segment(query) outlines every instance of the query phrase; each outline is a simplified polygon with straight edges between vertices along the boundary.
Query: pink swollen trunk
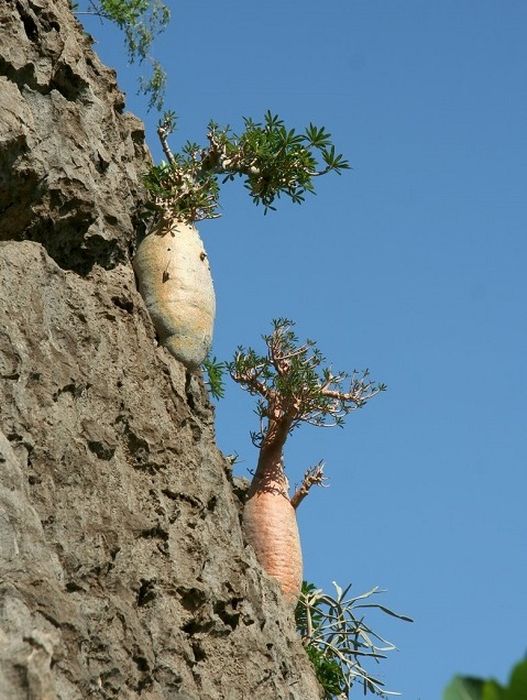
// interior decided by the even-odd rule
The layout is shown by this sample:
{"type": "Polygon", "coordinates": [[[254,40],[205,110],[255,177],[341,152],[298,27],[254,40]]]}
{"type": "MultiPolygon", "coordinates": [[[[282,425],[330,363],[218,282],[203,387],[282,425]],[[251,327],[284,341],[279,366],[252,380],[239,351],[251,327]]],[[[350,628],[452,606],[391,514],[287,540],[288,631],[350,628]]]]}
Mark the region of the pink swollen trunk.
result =
{"type": "Polygon", "coordinates": [[[258,560],[266,572],[278,581],[284,595],[290,603],[296,604],[301,588],[303,571],[301,547],[295,511],[287,495],[280,489],[255,490],[246,503],[243,516],[244,531],[247,539],[254,549],[258,560]]]}

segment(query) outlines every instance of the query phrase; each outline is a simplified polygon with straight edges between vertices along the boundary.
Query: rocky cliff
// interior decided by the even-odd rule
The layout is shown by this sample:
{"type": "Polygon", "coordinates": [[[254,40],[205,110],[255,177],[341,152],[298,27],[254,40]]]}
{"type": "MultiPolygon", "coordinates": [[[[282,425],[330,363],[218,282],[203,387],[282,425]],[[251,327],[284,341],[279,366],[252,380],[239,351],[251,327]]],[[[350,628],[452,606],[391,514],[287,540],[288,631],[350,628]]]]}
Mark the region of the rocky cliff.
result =
{"type": "Polygon", "coordinates": [[[141,226],[137,213],[143,201],[139,177],[149,159],[141,123],[127,113],[113,73],[100,63],[64,0],[0,0],[0,699],[65,700],[92,698],[167,700],[265,699],[316,700],[320,694],[277,586],[264,575],[240,533],[239,505],[227,463],[214,444],[214,414],[199,376],[187,375],[184,368],[156,343],[154,332],[136,288],[130,261],[141,226]]]}

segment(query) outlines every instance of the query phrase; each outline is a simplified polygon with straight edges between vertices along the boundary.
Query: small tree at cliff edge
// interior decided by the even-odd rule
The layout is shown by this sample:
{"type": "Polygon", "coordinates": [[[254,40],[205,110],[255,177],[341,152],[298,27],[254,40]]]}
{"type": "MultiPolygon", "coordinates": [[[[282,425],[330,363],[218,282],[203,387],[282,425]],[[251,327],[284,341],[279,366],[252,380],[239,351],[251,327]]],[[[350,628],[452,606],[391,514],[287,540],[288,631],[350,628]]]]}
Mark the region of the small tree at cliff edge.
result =
{"type": "Polygon", "coordinates": [[[264,569],[279,582],[285,596],[293,603],[297,601],[302,581],[302,557],[295,511],[313,485],[322,485],[324,480],[323,463],[306,471],[303,482],[290,498],[284,463],[284,446],[289,435],[303,423],[321,427],[342,426],[346,415],[362,407],[373,397],[386,389],[385,385],[370,381],[368,371],[347,373],[336,372],[324,365],[325,359],[312,340],[308,340],[300,346],[293,330],[293,323],[286,319],[274,320],[272,333],[263,336],[267,349],[266,354],[259,354],[253,349],[239,348],[228,367],[232,379],[250,393],[258,397],[256,412],[260,419],[260,428],[252,434],[253,443],[259,448],[259,458],[243,513],[244,530],[264,569]]]}
{"type": "Polygon", "coordinates": [[[331,172],[339,174],[350,166],[343,156],[337,153],[325,128],[311,124],[301,133],[288,129],[279,117],[267,111],[262,123],[245,118],[242,134],[235,134],[229,127],[221,128],[214,122],[209,123],[207,135],[208,145],[204,147],[188,141],[180,153],[173,154],[168,144],[168,137],[175,127],[175,115],[167,112],[159,125],[158,133],[167,161],[152,167],[145,176],[145,184],[151,196],[146,208],[152,219],[149,233],[139,246],[134,262],[139,288],[163,345],[192,371],[206,360],[211,347],[215,312],[215,297],[207,254],[194,224],[199,220],[218,217],[220,184],[242,178],[254,204],[264,206],[264,212],[274,209],[276,200],[283,196],[298,204],[303,203],[306,193],[314,193],[314,179],[331,172]]]}

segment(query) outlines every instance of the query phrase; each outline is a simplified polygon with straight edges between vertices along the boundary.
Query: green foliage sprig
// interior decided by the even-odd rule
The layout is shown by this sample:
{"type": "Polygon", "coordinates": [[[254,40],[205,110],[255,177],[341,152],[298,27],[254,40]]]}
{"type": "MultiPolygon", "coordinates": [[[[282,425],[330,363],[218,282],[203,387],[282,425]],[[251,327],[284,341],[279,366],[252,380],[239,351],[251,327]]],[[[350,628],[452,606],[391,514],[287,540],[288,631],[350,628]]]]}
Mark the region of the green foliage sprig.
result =
{"type": "Polygon", "coordinates": [[[386,390],[386,385],[369,380],[369,370],[334,373],[330,367],[324,366],[325,358],[312,340],[308,340],[302,345],[298,346],[298,339],[293,330],[294,322],[281,318],[273,321],[272,334],[262,336],[267,348],[266,354],[259,354],[254,349],[239,347],[232,362],[226,364],[231,377],[251,394],[261,397],[257,403],[256,412],[260,419],[260,430],[252,434],[253,443],[259,448],[267,433],[271,421],[283,421],[290,433],[303,422],[319,427],[343,426],[346,415],[362,407],[377,394],[386,390]]]}
{"type": "Polygon", "coordinates": [[[72,10],[78,15],[93,15],[116,24],[123,33],[130,63],[142,63],[146,61],[152,65],[150,75],[141,77],[139,91],[148,97],[148,109],[155,108],[160,111],[163,109],[166,83],[166,74],[160,63],[151,57],[150,50],[155,37],[166,28],[170,20],[170,11],[167,5],[161,0],[90,0],[87,4],[88,9],[84,11],[80,9],[80,2],[71,2],[72,10]]]}
{"type": "Polygon", "coordinates": [[[372,675],[365,667],[364,663],[370,660],[378,662],[386,657],[386,653],[395,649],[396,647],[376,633],[364,622],[363,609],[376,608],[389,615],[405,621],[413,622],[410,617],[396,613],[384,606],[376,603],[364,602],[382,591],[376,587],[361,595],[346,598],[351,586],[343,589],[335,583],[336,595],[332,596],[319,589],[313,584],[304,581],[300,598],[295,611],[296,626],[316,673],[318,679],[325,692],[325,700],[347,699],[354,684],[360,684],[365,695],[369,692],[383,697],[400,694],[385,690],[382,681],[372,675]]]}
{"type": "Polygon", "coordinates": [[[179,153],[172,153],[166,140],[175,128],[175,116],[172,111],[165,114],[159,125],[158,132],[167,160],[152,168],[145,178],[145,184],[152,197],[152,208],[189,222],[218,217],[220,182],[224,183],[241,177],[254,203],[264,207],[264,212],[275,209],[274,202],[284,194],[295,203],[303,203],[306,193],[315,193],[314,179],[332,171],[339,174],[350,166],[341,154],[336,153],[330,134],[323,128],[311,124],[301,133],[288,129],[280,118],[268,111],[260,123],[244,117],[244,131],[238,135],[228,127],[220,128],[213,120],[209,123],[207,133],[208,146],[204,147],[188,141],[179,153]]]}
{"type": "Polygon", "coordinates": [[[216,357],[208,355],[202,364],[202,368],[206,371],[206,381],[208,385],[210,393],[216,400],[218,400],[224,397],[225,389],[223,377],[226,366],[226,363],[218,361],[216,357]]]}

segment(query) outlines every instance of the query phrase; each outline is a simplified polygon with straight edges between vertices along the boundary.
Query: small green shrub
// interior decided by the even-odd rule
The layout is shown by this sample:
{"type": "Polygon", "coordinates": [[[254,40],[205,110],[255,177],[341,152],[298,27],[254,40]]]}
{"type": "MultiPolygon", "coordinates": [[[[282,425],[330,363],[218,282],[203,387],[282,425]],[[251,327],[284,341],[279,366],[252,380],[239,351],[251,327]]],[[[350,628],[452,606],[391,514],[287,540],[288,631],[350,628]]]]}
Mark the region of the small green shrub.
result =
{"type": "Polygon", "coordinates": [[[311,583],[304,582],[300,598],[295,611],[296,625],[319,682],[324,689],[326,700],[348,698],[352,688],[356,683],[362,686],[364,694],[371,693],[384,697],[399,694],[384,689],[382,681],[371,674],[363,664],[369,660],[378,662],[386,657],[386,652],[394,650],[395,646],[373,631],[365,622],[361,610],[368,608],[376,608],[389,615],[405,621],[413,621],[407,616],[396,613],[384,606],[376,603],[364,602],[383,591],[376,587],[366,593],[346,599],[351,585],[344,590],[335,583],[336,597],[329,595],[311,583]]]}
{"type": "Polygon", "coordinates": [[[324,689],[326,698],[342,697],[345,692],[345,678],[340,664],[334,659],[327,656],[322,650],[315,646],[309,645],[306,648],[306,652],[314,668],[317,679],[320,684],[324,689]]]}
{"type": "Polygon", "coordinates": [[[206,381],[211,395],[217,400],[223,398],[225,390],[223,378],[226,365],[222,362],[218,361],[216,357],[212,357],[208,355],[201,365],[206,374],[206,381]]]}

